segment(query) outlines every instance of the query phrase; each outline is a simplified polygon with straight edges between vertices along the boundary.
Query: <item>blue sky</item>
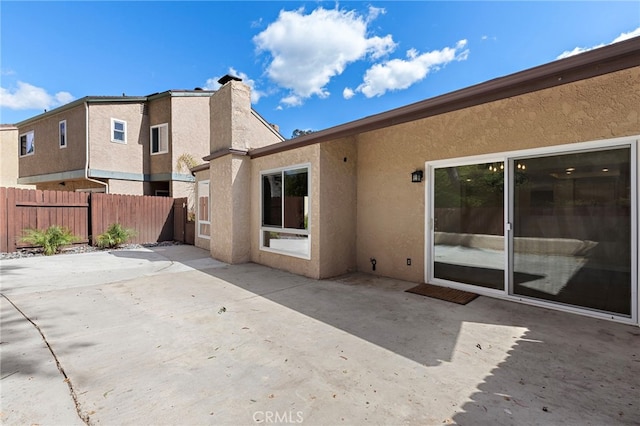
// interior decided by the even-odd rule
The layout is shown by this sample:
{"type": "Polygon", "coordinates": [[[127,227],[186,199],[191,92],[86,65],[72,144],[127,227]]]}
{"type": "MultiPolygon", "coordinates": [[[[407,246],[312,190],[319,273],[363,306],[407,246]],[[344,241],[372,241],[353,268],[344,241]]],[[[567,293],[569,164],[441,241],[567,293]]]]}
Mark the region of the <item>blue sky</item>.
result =
{"type": "Polygon", "coordinates": [[[640,1],[473,2],[447,1],[298,2],[294,1],[100,2],[86,1],[42,2],[0,1],[0,123],[15,123],[87,95],[145,95],[172,89],[217,88],[215,81],[227,72],[236,74],[252,87],[253,106],[267,121],[280,125],[282,135],[290,137],[294,129],[320,130],[556,60],[561,57],[640,34],[640,1]]]}

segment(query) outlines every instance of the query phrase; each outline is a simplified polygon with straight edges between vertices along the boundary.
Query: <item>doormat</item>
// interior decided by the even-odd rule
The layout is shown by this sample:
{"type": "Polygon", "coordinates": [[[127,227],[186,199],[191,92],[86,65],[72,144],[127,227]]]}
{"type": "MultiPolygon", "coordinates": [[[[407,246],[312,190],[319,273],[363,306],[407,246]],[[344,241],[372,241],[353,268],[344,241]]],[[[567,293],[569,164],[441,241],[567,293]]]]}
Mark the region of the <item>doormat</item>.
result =
{"type": "Polygon", "coordinates": [[[405,291],[407,292],[417,294],[463,305],[465,305],[479,296],[477,294],[455,289],[424,283],[405,291]]]}

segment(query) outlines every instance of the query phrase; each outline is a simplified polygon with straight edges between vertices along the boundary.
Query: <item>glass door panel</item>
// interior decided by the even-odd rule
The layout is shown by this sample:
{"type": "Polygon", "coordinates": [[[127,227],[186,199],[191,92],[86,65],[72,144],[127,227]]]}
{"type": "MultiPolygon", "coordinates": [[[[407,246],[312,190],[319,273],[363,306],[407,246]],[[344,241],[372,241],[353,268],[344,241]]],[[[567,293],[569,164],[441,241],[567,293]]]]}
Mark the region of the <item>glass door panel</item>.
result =
{"type": "Polygon", "coordinates": [[[631,151],[629,147],[609,150],[585,152],[513,160],[513,255],[512,290],[514,294],[623,315],[631,315],[631,264],[631,151]]]}
{"type": "Polygon", "coordinates": [[[433,277],[438,279],[495,289],[504,290],[504,267],[505,263],[504,240],[504,162],[490,163],[438,168],[434,169],[433,255],[433,277]]]}

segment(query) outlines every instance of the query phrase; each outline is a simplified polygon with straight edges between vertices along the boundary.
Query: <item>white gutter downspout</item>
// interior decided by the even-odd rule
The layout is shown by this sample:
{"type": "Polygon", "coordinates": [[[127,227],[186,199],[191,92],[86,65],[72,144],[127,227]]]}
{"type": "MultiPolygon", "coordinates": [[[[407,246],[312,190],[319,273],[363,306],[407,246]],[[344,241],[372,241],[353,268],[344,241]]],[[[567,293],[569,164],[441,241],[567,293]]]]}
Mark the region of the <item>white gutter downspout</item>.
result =
{"type": "Polygon", "coordinates": [[[86,118],[85,123],[85,145],[85,157],[84,178],[85,180],[105,186],[105,193],[109,193],[109,188],[107,183],[97,180],[88,177],[89,167],[89,160],[90,156],[89,149],[90,144],[89,143],[90,138],[89,131],[89,114],[88,101],[84,101],[86,118]]]}

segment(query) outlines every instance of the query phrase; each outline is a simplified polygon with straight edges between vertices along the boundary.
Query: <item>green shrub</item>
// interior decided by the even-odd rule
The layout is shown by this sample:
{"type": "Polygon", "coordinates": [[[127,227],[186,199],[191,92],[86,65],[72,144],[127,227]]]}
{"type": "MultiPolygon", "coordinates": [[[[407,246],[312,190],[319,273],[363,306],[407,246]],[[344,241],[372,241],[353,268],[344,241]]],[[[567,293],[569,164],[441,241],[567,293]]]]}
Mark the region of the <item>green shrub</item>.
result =
{"type": "Polygon", "coordinates": [[[127,242],[136,235],[135,231],[131,229],[123,228],[119,223],[115,223],[110,225],[106,231],[102,234],[98,235],[96,239],[96,245],[101,248],[115,248],[127,242]]]}
{"type": "Polygon", "coordinates": [[[44,255],[52,255],[58,252],[61,247],[62,246],[70,244],[79,240],[79,238],[73,235],[69,229],[54,224],[45,230],[31,229],[24,229],[23,234],[22,241],[32,245],[42,247],[44,255]]]}

